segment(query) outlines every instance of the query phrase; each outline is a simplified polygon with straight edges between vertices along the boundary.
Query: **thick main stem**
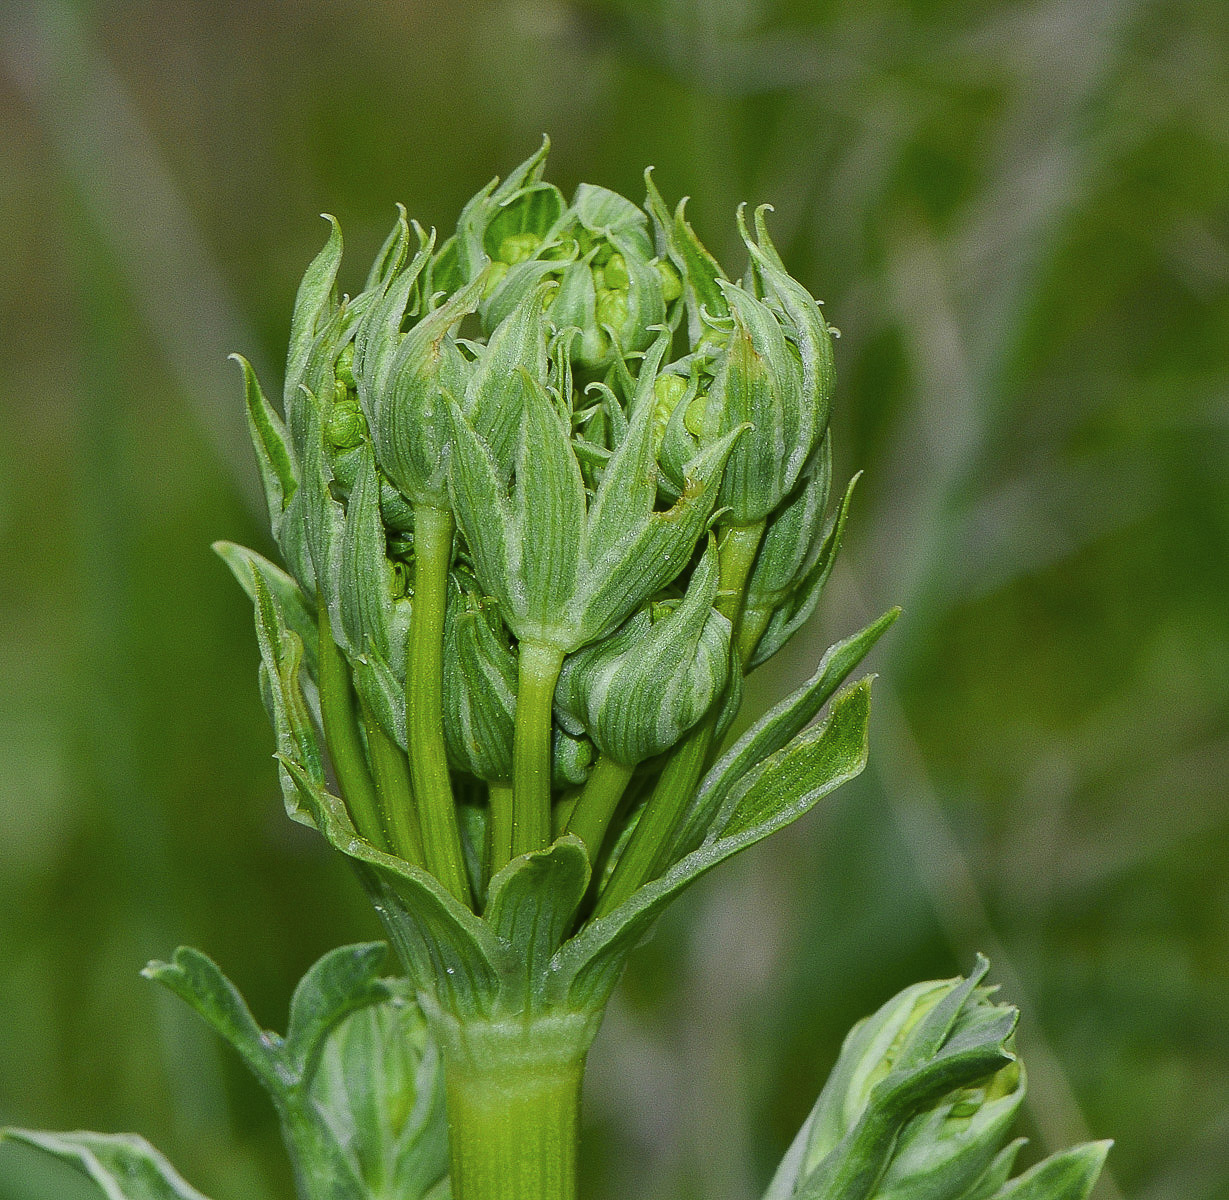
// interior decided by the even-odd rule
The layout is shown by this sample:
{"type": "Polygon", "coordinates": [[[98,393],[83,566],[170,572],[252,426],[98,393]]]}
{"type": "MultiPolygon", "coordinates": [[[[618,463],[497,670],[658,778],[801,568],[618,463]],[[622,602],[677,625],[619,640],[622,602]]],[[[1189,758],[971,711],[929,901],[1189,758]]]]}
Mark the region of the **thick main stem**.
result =
{"type": "Polygon", "coordinates": [[[424,853],[428,869],[461,903],[470,904],[470,894],[447,762],[442,713],[443,636],[454,523],[452,513],[423,503],[414,505],[415,583],[407,651],[406,704],[408,755],[414,797],[418,805],[424,853]]]}
{"type": "Polygon", "coordinates": [[[452,1196],[457,1200],[576,1200],[580,1099],[586,1053],[597,1024],[589,1015],[566,1013],[553,1017],[525,1020],[455,1022],[447,1019],[448,1030],[440,1037],[439,1020],[432,1022],[443,1050],[450,1146],[452,1196]]]}

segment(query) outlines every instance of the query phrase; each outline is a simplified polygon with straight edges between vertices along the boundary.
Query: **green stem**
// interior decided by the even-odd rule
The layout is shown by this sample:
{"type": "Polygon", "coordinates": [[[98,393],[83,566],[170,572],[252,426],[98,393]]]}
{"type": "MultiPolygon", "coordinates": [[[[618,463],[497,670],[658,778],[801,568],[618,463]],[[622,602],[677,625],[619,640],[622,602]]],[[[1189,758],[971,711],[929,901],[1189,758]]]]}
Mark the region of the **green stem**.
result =
{"type": "Polygon", "coordinates": [[[566,825],[566,831],[577,835],[585,844],[591,863],[596,863],[612,819],[632,777],[635,767],[620,763],[603,753],[598,759],[578,798],[566,825]]]}
{"type": "MultiPolygon", "coordinates": [[[[564,655],[554,646],[531,642],[522,642],[519,649],[519,673],[513,744],[513,825],[510,851],[514,856],[542,849],[551,842],[551,769],[553,697],[564,655]]],[[[505,863],[493,858],[491,870],[496,871],[505,863]]]]}
{"type": "Polygon", "coordinates": [[[414,505],[415,583],[407,652],[406,701],[408,756],[413,792],[418,804],[427,869],[463,904],[471,901],[447,762],[442,715],[443,636],[449,567],[451,562],[454,521],[451,513],[425,504],[414,505]]]}
{"type": "Polygon", "coordinates": [[[391,849],[375,783],[364,752],[348,665],[341,651],[333,640],[327,609],[322,599],[319,610],[318,681],[325,741],[342,796],[357,832],[373,845],[386,852],[391,849]]]}
{"type": "Polygon", "coordinates": [[[405,752],[386,732],[367,705],[362,703],[362,717],[376,790],[380,803],[393,853],[413,865],[425,867],[426,863],[421,830],[414,802],[408,761],[405,752]]]}
{"type": "Polygon", "coordinates": [[[511,856],[513,821],[513,784],[506,781],[493,781],[488,784],[489,805],[488,826],[488,857],[492,875],[503,865],[510,861],[511,856]]]}
{"type": "MultiPolygon", "coordinates": [[[[666,867],[672,846],[672,836],[710,760],[718,712],[716,706],[678,745],[667,762],[629,840],[595,906],[594,917],[605,916],[666,867]]],[[[737,646],[747,581],[764,532],[765,521],[728,527],[719,545],[719,587],[714,607],[731,622],[737,646]]]]}
{"type": "MultiPolygon", "coordinates": [[[[585,1014],[564,1013],[556,1017],[502,1022],[448,1022],[451,1029],[440,1038],[444,1060],[451,1166],[451,1190],[454,1200],[574,1200],[576,1195],[580,1100],[586,1053],[597,1022],[585,1014]]],[[[440,1037],[439,1019],[431,1023],[440,1037]]]]}

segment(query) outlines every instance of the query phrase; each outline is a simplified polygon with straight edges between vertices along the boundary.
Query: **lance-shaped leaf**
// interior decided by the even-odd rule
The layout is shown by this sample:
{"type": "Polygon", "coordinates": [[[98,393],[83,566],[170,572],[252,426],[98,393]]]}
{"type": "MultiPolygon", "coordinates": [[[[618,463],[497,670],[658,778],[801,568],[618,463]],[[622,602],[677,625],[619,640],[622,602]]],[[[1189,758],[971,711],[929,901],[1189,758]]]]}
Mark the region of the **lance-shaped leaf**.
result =
{"type": "Polygon", "coordinates": [[[309,266],[299,286],[292,314],[284,391],[284,402],[288,411],[303,380],[308,360],[319,332],[335,306],[334,287],[343,251],[340,227],[334,217],[324,214],[331,227],[328,241],[309,266]]]}
{"type": "Polygon", "coordinates": [[[771,612],[789,596],[802,576],[806,575],[819,553],[830,488],[831,470],[831,440],[826,436],[820,456],[811,471],[804,476],[794,494],[770,517],[746,587],[745,609],[750,612],[761,610],[771,612]]]}
{"type": "MultiPolygon", "coordinates": [[[[383,393],[387,389],[393,361],[403,338],[402,327],[420,278],[430,259],[434,237],[434,231],[424,239],[420,230],[420,247],[410,263],[389,274],[375,291],[355,331],[353,369],[362,406],[368,414],[375,402],[374,397],[383,393]]],[[[408,240],[408,227],[404,233],[408,240]]]]}
{"type": "MultiPolygon", "coordinates": [[[[406,210],[399,202],[396,206],[398,215],[393,227],[375,258],[369,271],[364,287],[364,292],[378,292],[400,269],[404,263],[409,244],[409,229],[406,210]]],[[[423,236],[420,228],[415,225],[420,235],[420,242],[425,243],[427,239],[423,236]]]]}
{"type": "MultiPolygon", "coordinates": [[[[391,360],[384,385],[365,386],[359,391],[381,468],[405,495],[415,502],[447,507],[446,452],[451,436],[450,422],[442,385],[442,373],[455,367],[458,353],[451,332],[456,323],[477,308],[483,284],[481,276],[420,319],[401,339],[391,360]]],[[[464,389],[452,388],[461,395],[464,389]]]]}
{"type": "Polygon", "coordinates": [[[444,636],[443,707],[444,729],[450,761],[457,767],[487,782],[508,781],[512,776],[512,757],[517,681],[517,659],[496,616],[485,611],[482,600],[453,586],[450,592],[444,636]]]}
{"type": "Polygon", "coordinates": [[[791,338],[800,355],[803,379],[803,394],[814,436],[823,434],[827,427],[830,401],[835,385],[835,363],[832,335],[818,303],[802,285],[788,274],[767,232],[764,215],[769,206],[760,206],[754,215],[758,244],[747,233],[741,207],[738,213],[739,229],[761,283],[764,294],[778,304],[788,321],[791,338]]]}
{"type": "Polygon", "coordinates": [[[548,977],[550,961],[571,928],[590,879],[589,861],[581,840],[567,834],[545,850],[516,857],[491,879],[483,920],[521,962],[524,989],[520,1001],[528,1010],[548,977]]]}
{"type": "MultiPolygon", "coordinates": [[[[341,617],[338,590],[340,571],[339,559],[345,518],[343,506],[334,498],[331,487],[333,475],[323,443],[322,415],[312,397],[308,396],[298,415],[299,434],[295,441],[301,470],[300,484],[287,510],[286,526],[293,524],[301,530],[307,545],[307,556],[310,562],[310,580],[317,603],[326,606],[335,635],[344,642],[345,638],[341,617]]],[[[345,650],[353,652],[355,648],[344,643],[345,650]]]]}
{"type": "Polygon", "coordinates": [[[544,291],[536,288],[526,294],[519,304],[494,330],[487,346],[478,358],[465,393],[464,407],[472,427],[487,443],[505,479],[510,472],[517,447],[526,405],[526,379],[544,380],[547,366],[545,322],[543,316],[544,291]]]}
{"type": "Polygon", "coordinates": [[[727,465],[718,504],[731,509],[730,521],[744,525],[766,518],[792,490],[804,466],[819,443],[809,406],[804,402],[801,369],[775,313],[740,286],[725,282],[721,283],[734,320],[715,382],[709,391],[701,420],[701,444],[712,441],[745,423],[753,428],[736,446],[727,465]]]}
{"type": "Polygon", "coordinates": [[[338,579],[336,588],[342,625],[349,645],[361,656],[373,650],[384,663],[404,663],[411,603],[393,596],[393,567],[386,556],[387,537],[379,506],[379,482],[374,455],[369,444],[364,443],[360,450],[359,467],[346,509],[341,541],[337,557],[338,579]]]}
{"type": "Polygon", "coordinates": [[[256,552],[232,542],[220,541],[214,543],[212,548],[226,564],[248,597],[256,603],[255,576],[259,574],[268,591],[275,597],[287,629],[299,637],[303,646],[304,664],[309,674],[314,676],[317,651],[317,628],[314,608],[294,579],[280,568],[256,552]]]}
{"type": "Polygon", "coordinates": [[[686,567],[711,515],[729,453],[744,430],[738,428],[702,451],[690,462],[682,495],[671,508],[661,513],[643,502],[652,462],[651,405],[645,404],[634,415],[627,434],[605,469],[585,531],[582,589],[577,598],[577,612],[584,618],[584,641],[592,640],[613,628],[646,599],[667,585],[686,567]],[[619,493],[634,506],[613,500],[619,493]]]}
{"type": "Polygon", "coordinates": [[[1052,1155],[994,1193],[993,1200],[1086,1200],[1099,1178],[1112,1142],[1107,1140],[1089,1143],[1052,1155]]]}
{"type": "Polygon", "coordinates": [[[1022,1138],[1016,1139],[1004,1147],[996,1156],[982,1177],[967,1191],[959,1196],[957,1200],[990,1200],[1010,1177],[1019,1151],[1028,1139],[1022,1138]]]}
{"type": "Polygon", "coordinates": [[[276,538],[282,523],[283,511],[297,486],[297,472],[283,421],[266,398],[253,368],[248,360],[239,354],[232,354],[230,358],[240,366],[244,380],[246,412],[249,432],[257,458],[258,467],[267,504],[272,532],[276,538]]]}
{"type": "Polygon", "coordinates": [[[814,674],[793,693],[780,702],[754,724],[713,766],[702,780],[675,837],[671,857],[679,858],[693,850],[703,839],[717,816],[730,802],[730,797],[748,781],[768,758],[800,733],[815,717],[899,615],[900,609],[892,609],[856,634],[830,647],[823,656],[814,674]]]}
{"type": "Polygon", "coordinates": [[[556,954],[549,982],[553,997],[567,1008],[593,1009],[603,1004],[616,983],[628,954],[643,938],[669,901],[721,862],[802,816],[823,797],[860,773],[866,762],[870,683],[868,678],[837,697],[826,721],[798,736],[764,764],[724,823],[714,827],[701,845],[672,866],[665,874],[643,886],[611,913],[588,924],[556,954]]]}
{"type": "Polygon", "coordinates": [[[205,1196],[185,1182],[167,1160],[144,1139],[135,1135],[111,1135],[88,1132],[52,1133],[7,1128],[0,1133],[0,1137],[30,1146],[69,1164],[96,1184],[107,1200],[206,1200],[205,1196]]]}
{"type": "Polygon", "coordinates": [[[274,728],[280,766],[279,777],[288,814],[295,820],[311,825],[311,818],[301,803],[300,794],[285,766],[291,762],[310,780],[321,785],[324,778],[318,741],[306,705],[299,675],[304,643],[287,627],[280,605],[258,571],[252,577],[255,600],[256,629],[261,658],[261,677],[262,691],[274,728]]]}
{"type": "Polygon", "coordinates": [[[260,1028],[239,991],[208,956],[191,947],[179,947],[169,962],[152,961],[142,972],[144,976],[161,984],[189,1005],[226,1041],[237,1051],[245,1064],[266,1089],[280,1098],[301,1080],[283,1051],[281,1038],[260,1028]]]}

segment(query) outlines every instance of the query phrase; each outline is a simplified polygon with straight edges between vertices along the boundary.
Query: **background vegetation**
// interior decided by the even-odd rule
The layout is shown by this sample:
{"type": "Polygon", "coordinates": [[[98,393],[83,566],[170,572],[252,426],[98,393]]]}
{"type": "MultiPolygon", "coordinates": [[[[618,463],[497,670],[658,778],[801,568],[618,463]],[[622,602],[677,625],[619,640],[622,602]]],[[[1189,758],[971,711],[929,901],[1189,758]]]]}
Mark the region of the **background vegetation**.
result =
{"type": "MultiPolygon", "coordinates": [[[[755,695],[774,695],[832,639],[895,601],[907,612],[880,652],[873,771],[812,817],[699,888],[640,954],[594,1052],[587,1149],[592,1197],[752,1197],[803,1116],[850,1022],[909,981],[966,970],[978,948],[1029,1016],[1020,1036],[1032,1075],[1029,1127],[1038,1151],[1091,1134],[1118,1138],[1103,1200],[1225,1200],[1229,1195],[1229,358],[1229,8],[1219,0],[589,0],[174,0],[16,0],[0,14],[0,730],[0,1123],[142,1131],[214,1200],[269,1200],[290,1195],[271,1114],[233,1058],[135,972],[182,941],[203,946],[243,985],[265,1023],[280,1026],[292,981],[325,947],[377,933],[347,869],[282,817],[256,683],[250,609],[208,547],[219,536],[265,547],[230,350],[243,349],[275,384],[296,280],[337,213],[357,264],[369,260],[401,199],[421,221],[449,227],[462,200],[552,134],[551,176],[568,189],[583,177],[640,197],[648,162],[667,196],[694,194],[690,213],[703,238],[736,267],[735,203],[772,200],[777,244],[842,329],[836,447],[842,473],[864,468],[846,559],[817,623],[755,695]]],[[[0,1200],[75,1199],[70,1180],[17,1148],[0,1150],[0,1200]]]]}

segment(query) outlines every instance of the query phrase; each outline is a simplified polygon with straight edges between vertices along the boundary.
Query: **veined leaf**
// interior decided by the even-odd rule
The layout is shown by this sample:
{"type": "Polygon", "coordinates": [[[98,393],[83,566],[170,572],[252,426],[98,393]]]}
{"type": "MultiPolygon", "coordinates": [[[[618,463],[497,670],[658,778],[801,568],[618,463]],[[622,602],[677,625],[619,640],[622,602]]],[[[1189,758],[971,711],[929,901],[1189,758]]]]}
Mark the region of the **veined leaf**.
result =
{"type": "Polygon", "coordinates": [[[51,1155],[72,1166],[98,1185],[107,1200],[208,1200],[205,1196],[185,1182],[167,1160],[144,1139],[135,1135],[109,1135],[89,1132],[53,1133],[14,1129],[0,1131],[0,1137],[25,1144],[51,1155]]]}
{"type": "Polygon", "coordinates": [[[533,982],[543,977],[552,956],[567,936],[590,879],[589,861],[582,842],[573,835],[565,835],[546,850],[516,857],[495,875],[490,884],[483,920],[521,961],[526,989],[523,1000],[528,1008],[533,982]]]}
{"type": "Polygon", "coordinates": [[[698,848],[674,864],[665,874],[642,887],[614,911],[586,926],[557,953],[550,982],[560,1004],[573,1008],[593,1008],[603,1003],[616,983],[627,955],[647,932],[670,900],[721,862],[802,816],[827,794],[862,771],[866,761],[870,679],[853,686],[837,698],[826,721],[803,734],[770,758],[745,792],[740,794],[738,807],[723,824],[716,825],[698,848]]]}
{"type": "Polygon", "coordinates": [[[251,1071],[270,1092],[280,1096],[297,1081],[282,1051],[281,1038],[260,1028],[239,991],[208,956],[191,947],[179,947],[169,962],[153,961],[141,973],[170,990],[191,1007],[225,1040],[235,1049],[251,1071]]]}
{"type": "Polygon", "coordinates": [[[1112,1144],[1109,1140],[1089,1143],[1052,1155],[994,1193],[993,1200],[1086,1200],[1100,1176],[1107,1155],[1112,1144]]]}
{"type": "Polygon", "coordinates": [[[676,858],[691,851],[700,843],[714,818],[738,785],[810,723],[899,614],[900,609],[892,609],[858,633],[830,647],[825,653],[812,677],[757,721],[712,767],[702,781],[675,838],[672,854],[676,858]]]}

